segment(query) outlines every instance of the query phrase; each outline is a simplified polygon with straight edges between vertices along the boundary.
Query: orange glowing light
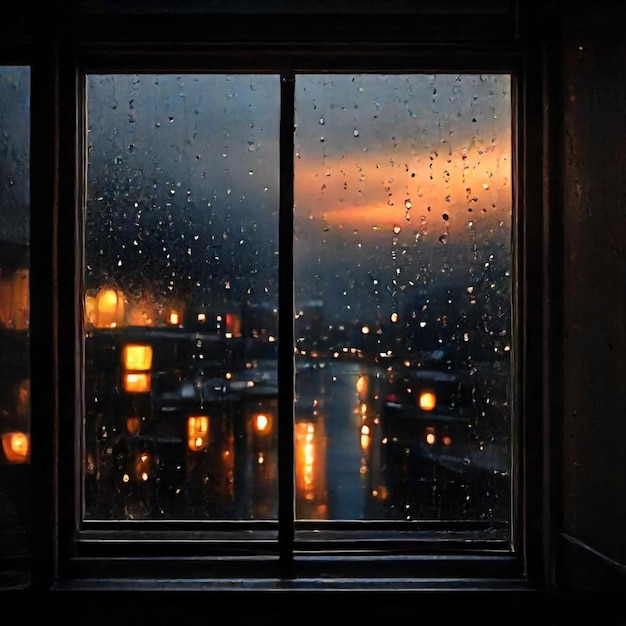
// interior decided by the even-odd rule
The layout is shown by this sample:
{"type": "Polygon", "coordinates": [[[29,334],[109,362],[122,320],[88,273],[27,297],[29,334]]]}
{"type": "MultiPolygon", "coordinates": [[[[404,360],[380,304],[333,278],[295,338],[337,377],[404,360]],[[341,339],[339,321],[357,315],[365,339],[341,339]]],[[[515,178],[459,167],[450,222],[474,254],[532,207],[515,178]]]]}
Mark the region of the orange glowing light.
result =
{"type": "Polygon", "coordinates": [[[255,430],[259,433],[265,433],[269,432],[271,426],[271,422],[270,418],[267,414],[263,413],[259,413],[254,416],[253,421],[254,426],[255,430]]]}
{"type": "Polygon", "coordinates": [[[205,415],[201,415],[197,416],[189,416],[187,422],[187,443],[189,451],[197,451],[207,448],[209,441],[209,417],[205,415]]]}
{"type": "Polygon", "coordinates": [[[141,418],[136,416],[126,417],[126,429],[129,434],[136,436],[140,433],[141,427],[141,418]]]}
{"type": "Polygon", "coordinates": [[[370,428],[366,425],[362,425],[360,433],[360,444],[362,449],[365,450],[369,449],[371,439],[370,438],[370,428]]]}
{"type": "Polygon", "coordinates": [[[130,372],[123,375],[123,384],[124,390],[128,393],[146,393],[150,391],[151,383],[151,374],[144,372],[130,372]]]}
{"type": "Polygon", "coordinates": [[[95,304],[95,316],[94,325],[98,328],[114,328],[123,325],[124,319],[124,303],[123,294],[116,290],[109,288],[103,288],[97,293],[95,304]]]}
{"type": "Polygon", "coordinates": [[[367,392],[368,386],[368,379],[362,375],[358,377],[356,384],[356,389],[358,393],[361,399],[367,392]]]}
{"type": "Polygon", "coordinates": [[[426,430],[425,439],[427,444],[430,445],[434,445],[434,444],[436,440],[436,434],[435,436],[434,428],[430,427],[429,426],[426,430]]]}
{"type": "Polygon", "coordinates": [[[28,434],[17,431],[2,433],[2,446],[5,458],[10,463],[26,463],[29,459],[30,443],[28,434]]]}
{"type": "Polygon", "coordinates": [[[151,346],[147,344],[126,344],[123,349],[123,363],[126,370],[137,372],[149,371],[151,367],[153,351],[151,346]]]}
{"type": "Polygon", "coordinates": [[[241,321],[240,316],[232,313],[227,313],[225,317],[226,317],[226,332],[230,334],[232,338],[233,337],[241,337],[241,321]]]}
{"type": "Polygon", "coordinates": [[[425,411],[431,411],[435,408],[436,404],[436,394],[431,391],[424,391],[419,394],[418,404],[421,409],[425,411]]]}
{"type": "Polygon", "coordinates": [[[144,452],[140,454],[136,462],[135,469],[135,479],[143,482],[147,482],[150,477],[151,468],[152,464],[152,458],[150,454],[144,452]]]}

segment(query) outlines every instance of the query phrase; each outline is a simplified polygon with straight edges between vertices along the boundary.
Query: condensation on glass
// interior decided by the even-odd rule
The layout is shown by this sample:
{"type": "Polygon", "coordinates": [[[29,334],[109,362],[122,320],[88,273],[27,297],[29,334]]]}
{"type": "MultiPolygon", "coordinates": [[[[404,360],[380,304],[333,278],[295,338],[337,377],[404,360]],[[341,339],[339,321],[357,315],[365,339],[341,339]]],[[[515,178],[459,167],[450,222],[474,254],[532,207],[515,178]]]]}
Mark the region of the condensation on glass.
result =
{"type": "Polygon", "coordinates": [[[512,303],[511,79],[509,75],[418,75],[309,75],[296,78],[295,193],[296,455],[297,519],[456,520],[509,520],[511,447],[512,303]]]}
{"type": "Polygon", "coordinates": [[[85,330],[84,513],[85,519],[277,519],[277,346],[280,81],[276,75],[91,75],[87,77],[88,148],[84,278],[85,330]]]}
{"type": "Polygon", "coordinates": [[[30,513],[30,372],[29,339],[30,303],[29,290],[30,188],[30,68],[26,66],[1,66],[0,71],[0,131],[2,138],[0,145],[0,557],[20,557],[29,555],[30,513]]]}
{"type": "Polygon", "coordinates": [[[277,318],[279,309],[294,319],[295,345],[294,475],[296,520],[509,520],[511,480],[512,279],[511,80],[509,75],[326,75],[296,75],[294,151],[295,180],[279,180],[280,80],[276,75],[90,75],[87,80],[88,150],[84,277],[85,329],[84,512],[85,519],[277,519],[278,512],[277,318]],[[278,185],[294,185],[294,307],[278,300],[278,185]]]}

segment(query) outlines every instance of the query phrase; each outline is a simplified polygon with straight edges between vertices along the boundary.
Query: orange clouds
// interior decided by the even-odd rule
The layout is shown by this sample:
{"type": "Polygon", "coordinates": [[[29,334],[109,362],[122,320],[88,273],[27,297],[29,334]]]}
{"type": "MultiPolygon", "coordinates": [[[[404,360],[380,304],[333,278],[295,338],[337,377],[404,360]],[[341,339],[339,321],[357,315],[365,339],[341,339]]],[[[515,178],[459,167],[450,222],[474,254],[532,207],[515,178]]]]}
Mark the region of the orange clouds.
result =
{"type": "Polygon", "coordinates": [[[509,220],[512,200],[510,147],[507,141],[497,147],[492,143],[486,150],[474,145],[467,150],[445,155],[434,153],[402,159],[395,155],[345,155],[339,159],[319,161],[300,159],[296,160],[295,183],[296,220],[320,220],[327,228],[366,231],[401,231],[409,227],[412,231],[434,227],[452,232],[492,218],[509,220]]]}

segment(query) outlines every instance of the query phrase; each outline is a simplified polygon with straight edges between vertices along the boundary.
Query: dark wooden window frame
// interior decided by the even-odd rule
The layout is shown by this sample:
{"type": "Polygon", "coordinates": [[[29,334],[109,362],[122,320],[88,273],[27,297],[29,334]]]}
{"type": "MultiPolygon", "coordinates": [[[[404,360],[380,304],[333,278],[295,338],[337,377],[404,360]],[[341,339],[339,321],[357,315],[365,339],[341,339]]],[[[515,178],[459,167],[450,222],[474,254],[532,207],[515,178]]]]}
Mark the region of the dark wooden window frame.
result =
{"type": "MultiPolygon", "coordinates": [[[[395,16],[373,27],[371,17],[331,16],[252,17],[244,28],[239,16],[200,16],[193,25],[190,16],[127,16],[88,16],[71,29],[55,15],[52,28],[37,32],[20,57],[32,65],[32,218],[31,317],[33,401],[33,585],[43,589],[126,589],[130,588],[219,589],[508,589],[521,590],[546,587],[550,577],[549,515],[545,477],[547,454],[542,440],[547,430],[545,376],[547,351],[545,218],[543,214],[543,88],[539,58],[508,22],[510,36],[461,41],[453,28],[448,42],[437,19],[429,32],[428,17],[420,16],[411,27],[395,16]],[[142,523],[127,529],[110,522],[85,526],[79,518],[79,429],[81,410],[81,305],[78,298],[81,277],[82,143],[82,75],[91,72],[263,72],[283,74],[283,95],[289,96],[290,76],[301,72],[372,73],[439,72],[511,73],[515,84],[514,135],[515,276],[516,402],[513,533],[515,547],[480,542],[428,540],[404,536],[401,524],[343,523],[312,527],[316,541],[294,542],[293,495],[289,488],[281,492],[278,543],[267,541],[265,532],[277,525],[263,522],[254,525],[258,539],[240,539],[232,524],[213,524],[209,532],[202,523],[142,523]],[[310,35],[315,24],[321,28],[324,37],[310,35]],[[414,26],[424,25],[423,38],[414,26]],[[389,530],[399,538],[389,542],[389,530]]],[[[290,257],[292,225],[282,217],[280,254],[290,257]]],[[[281,374],[292,375],[290,346],[282,341],[281,374]]],[[[290,112],[283,109],[282,141],[292,141],[290,112]]],[[[280,448],[281,458],[293,458],[288,436],[280,448]]],[[[281,189],[281,206],[292,205],[291,189],[281,189]]],[[[281,278],[281,295],[290,295],[289,275],[281,278]]],[[[292,397],[281,398],[281,412],[291,412],[292,397]]],[[[289,177],[291,164],[281,161],[281,177],[289,177]]],[[[287,323],[280,331],[289,337],[292,328],[287,323]]],[[[502,27],[500,14],[493,21],[502,27]]]]}

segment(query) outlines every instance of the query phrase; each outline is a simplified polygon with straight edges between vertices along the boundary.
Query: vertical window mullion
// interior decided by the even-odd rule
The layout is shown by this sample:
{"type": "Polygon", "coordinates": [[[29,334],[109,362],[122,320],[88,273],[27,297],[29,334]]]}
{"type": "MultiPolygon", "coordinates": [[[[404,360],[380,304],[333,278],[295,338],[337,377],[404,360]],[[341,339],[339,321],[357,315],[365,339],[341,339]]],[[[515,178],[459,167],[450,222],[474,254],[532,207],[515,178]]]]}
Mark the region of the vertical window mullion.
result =
{"type": "Polygon", "coordinates": [[[295,383],[294,358],[294,300],[293,245],[294,161],[294,94],[295,79],[293,73],[281,75],[280,167],[279,244],[279,303],[278,322],[279,350],[278,354],[279,396],[278,401],[279,423],[278,464],[279,470],[279,548],[281,563],[281,575],[288,578],[292,576],[295,505],[294,468],[294,425],[295,383]]]}

